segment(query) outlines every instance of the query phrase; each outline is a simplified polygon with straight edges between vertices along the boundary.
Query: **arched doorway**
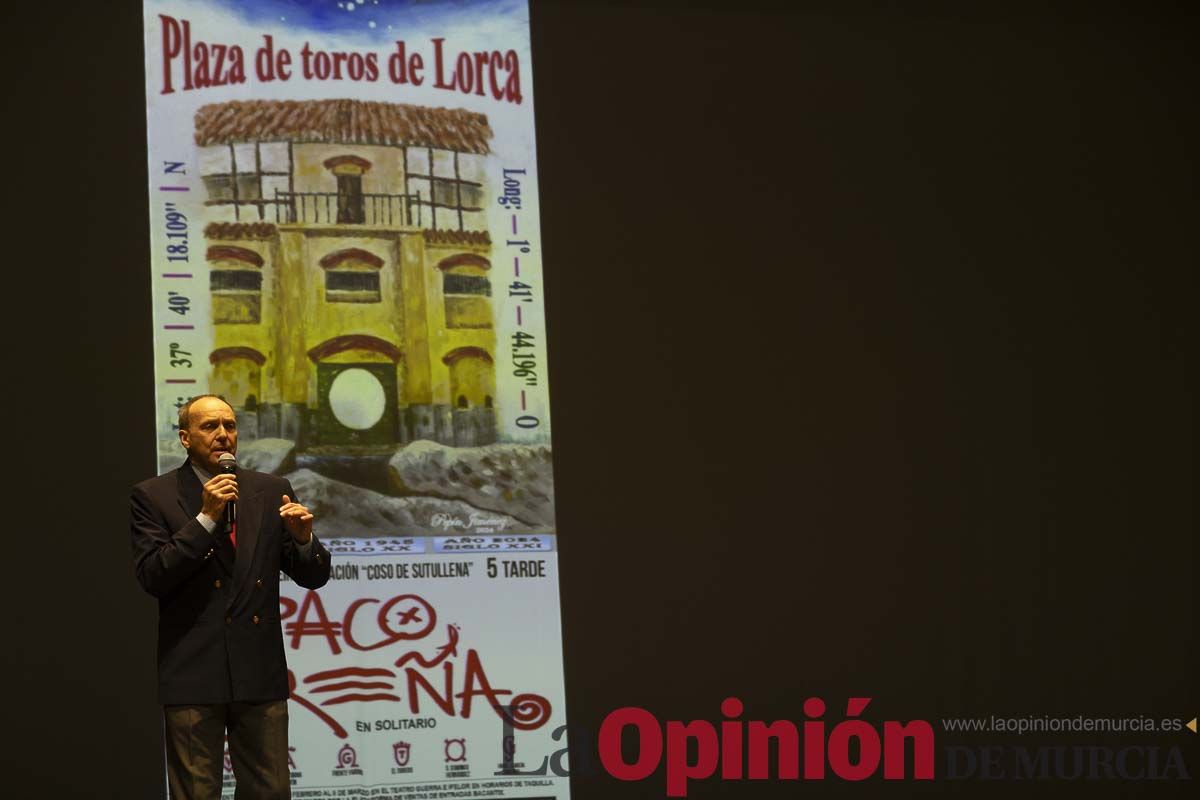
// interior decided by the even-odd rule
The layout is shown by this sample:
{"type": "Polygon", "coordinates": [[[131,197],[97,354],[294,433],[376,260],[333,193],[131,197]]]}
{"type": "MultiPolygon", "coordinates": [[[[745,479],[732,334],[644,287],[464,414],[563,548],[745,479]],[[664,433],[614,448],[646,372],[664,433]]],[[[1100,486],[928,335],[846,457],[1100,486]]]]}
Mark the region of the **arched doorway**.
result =
{"type": "Polygon", "coordinates": [[[449,368],[454,445],[462,447],[484,445],[496,441],[496,430],[494,405],[495,389],[495,371],[493,359],[487,351],[477,347],[460,347],[446,354],[442,360],[449,368]]]}
{"type": "Polygon", "coordinates": [[[317,411],[310,441],[314,445],[388,445],[400,442],[397,411],[400,386],[401,351],[395,346],[377,337],[359,335],[338,337],[315,347],[307,353],[316,366],[317,411]]]}
{"type": "Polygon", "coordinates": [[[254,409],[262,398],[261,388],[261,369],[266,360],[264,355],[256,350],[246,347],[230,347],[215,350],[211,353],[209,359],[212,366],[212,373],[209,384],[209,391],[224,398],[235,410],[254,409]]]}

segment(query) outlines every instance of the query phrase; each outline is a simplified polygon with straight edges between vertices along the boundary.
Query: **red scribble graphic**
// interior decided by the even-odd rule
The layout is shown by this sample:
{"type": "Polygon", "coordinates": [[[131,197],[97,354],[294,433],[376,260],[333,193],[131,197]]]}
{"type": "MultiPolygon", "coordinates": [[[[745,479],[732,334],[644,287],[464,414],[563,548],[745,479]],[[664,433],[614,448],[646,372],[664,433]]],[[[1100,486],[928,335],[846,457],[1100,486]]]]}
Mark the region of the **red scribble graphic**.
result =
{"type": "Polygon", "coordinates": [[[312,693],[319,693],[337,691],[353,688],[362,689],[392,689],[392,684],[385,682],[349,681],[312,688],[312,693]]]}
{"type": "Polygon", "coordinates": [[[401,698],[393,693],[395,689],[394,683],[395,673],[389,669],[350,667],[340,669],[320,671],[304,678],[304,684],[310,684],[309,691],[313,694],[321,694],[351,690],[364,690],[381,689],[386,691],[373,693],[349,692],[326,699],[320,704],[324,706],[337,705],[352,701],[365,702],[380,701],[399,702],[401,698]],[[351,677],[391,678],[391,681],[375,680],[342,680],[351,677]]]}
{"type": "Polygon", "coordinates": [[[420,623],[421,619],[418,615],[420,610],[414,606],[413,608],[399,612],[399,624],[404,625],[415,621],[420,623]]]}
{"type": "MultiPolygon", "coordinates": [[[[305,694],[298,694],[295,673],[288,672],[291,699],[314,714],[340,738],[348,738],[347,730],[323,708],[351,703],[407,702],[408,711],[414,716],[422,713],[422,705],[431,702],[449,717],[471,718],[474,698],[481,697],[494,712],[516,730],[534,730],[546,724],[551,714],[551,704],[544,696],[492,686],[477,649],[467,648],[464,660],[459,661],[460,630],[458,625],[445,625],[446,639],[430,657],[416,649],[409,649],[393,662],[398,671],[380,667],[347,666],[317,671],[304,678],[305,694]]],[[[279,600],[291,649],[298,649],[305,638],[323,639],[333,657],[343,654],[343,646],[362,652],[378,650],[401,642],[424,639],[436,628],[437,612],[424,598],[414,594],[399,594],[385,601],[368,597],[352,600],[339,621],[331,620],[317,592],[308,591],[300,603],[287,597],[279,600]],[[358,612],[369,605],[378,605],[373,627],[358,612]]]]}
{"type": "Polygon", "coordinates": [[[449,657],[458,655],[457,650],[457,644],[459,639],[458,626],[454,625],[447,626],[448,638],[447,643],[438,647],[439,655],[431,659],[426,659],[417,651],[411,651],[400,657],[395,663],[397,667],[401,667],[410,661],[415,661],[426,669],[437,665],[449,657]]]}
{"type": "Polygon", "coordinates": [[[362,702],[383,701],[400,702],[401,698],[397,695],[376,693],[377,694],[349,694],[329,699],[320,705],[324,706],[337,705],[353,701],[362,702]]]}
{"type": "MultiPolygon", "coordinates": [[[[376,615],[376,627],[385,637],[371,644],[364,644],[357,640],[353,633],[355,617],[359,609],[365,605],[382,602],[373,598],[360,598],[351,603],[346,612],[345,618],[340,627],[349,646],[358,650],[367,651],[389,646],[399,641],[421,639],[435,627],[437,617],[436,612],[430,604],[418,595],[402,594],[391,599],[382,605],[376,615]],[[403,606],[396,611],[397,620],[394,627],[389,616],[397,606],[403,606]],[[426,616],[421,616],[423,610],[426,616]]],[[[335,654],[340,651],[333,649],[335,654]]]]}
{"type": "Polygon", "coordinates": [[[497,713],[503,718],[509,721],[513,728],[520,730],[533,730],[543,725],[549,718],[551,711],[551,705],[545,697],[534,694],[521,694],[513,697],[510,705],[511,713],[507,713],[501,708],[497,709],[497,713]]]}
{"type": "Polygon", "coordinates": [[[305,678],[305,683],[309,683],[329,679],[353,676],[362,677],[394,677],[394,672],[388,669],[380,668],[347,667],[317,672],[305,678]]]}

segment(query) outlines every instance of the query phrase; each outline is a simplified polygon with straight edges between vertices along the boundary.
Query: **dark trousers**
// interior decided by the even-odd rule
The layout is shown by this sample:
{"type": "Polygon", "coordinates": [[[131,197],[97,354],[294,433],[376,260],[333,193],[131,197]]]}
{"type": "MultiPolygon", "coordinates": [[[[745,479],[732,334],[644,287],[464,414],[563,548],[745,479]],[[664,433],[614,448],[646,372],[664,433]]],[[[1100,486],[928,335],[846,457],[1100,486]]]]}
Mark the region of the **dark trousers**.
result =
{"type": "Polygon", "coordinates": [[[291,796],[288,763],[287,700],[262,703],[234,703],[223,705],[173,705],[164,707],[166,761],[171,800],[219,800],[222,788],[225,734],[228,730],[229,754],[236,783],[235,800],[289,800],[291,796]]]}

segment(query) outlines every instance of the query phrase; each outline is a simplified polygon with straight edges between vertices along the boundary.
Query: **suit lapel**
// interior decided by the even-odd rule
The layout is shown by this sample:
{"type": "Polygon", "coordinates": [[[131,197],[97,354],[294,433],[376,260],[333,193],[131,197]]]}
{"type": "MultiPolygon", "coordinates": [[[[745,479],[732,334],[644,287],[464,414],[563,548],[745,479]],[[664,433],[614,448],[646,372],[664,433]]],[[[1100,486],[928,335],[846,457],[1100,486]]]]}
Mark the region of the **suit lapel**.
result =
{"type": "Polygon", "coordinates": [[[177,470],[178,486],[178,497],[179,503],[189,518],[195,518],[201,510],[202,506],[203,487],[189,461],[185,460],[182,466],[177,470]]]}
{"type": "MultiPolygon", "coordinates": [[[[202,510],[203,486],[190,463],[186,460],[177,472],[178,484],[178,502],[189,519],[194,519],[202,510]]],[[[225,522],[219,519],[216,531],[218,545],[213,549],[218,562],[227,573],[234,573],[234,558],[228,537],[221,535],[225,522]]]]}

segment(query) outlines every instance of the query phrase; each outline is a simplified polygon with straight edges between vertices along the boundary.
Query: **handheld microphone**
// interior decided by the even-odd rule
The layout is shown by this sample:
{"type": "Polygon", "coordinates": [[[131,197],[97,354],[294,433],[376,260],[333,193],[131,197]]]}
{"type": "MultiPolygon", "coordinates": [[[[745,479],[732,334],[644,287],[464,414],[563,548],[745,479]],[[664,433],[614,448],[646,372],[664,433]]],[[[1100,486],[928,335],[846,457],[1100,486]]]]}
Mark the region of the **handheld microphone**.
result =
{"type": "MultiPolygon", "coordinates": [[[[237,462],[236,458],[232,453],[224,452],[218,458],[218,467],[221,473],[226,474],[236,474],[237,462]]],[[[236,501],[230,501],[225,505],[224,514],[225,522],[231,526],[237,522],[237,516],[236,501]]]]}

